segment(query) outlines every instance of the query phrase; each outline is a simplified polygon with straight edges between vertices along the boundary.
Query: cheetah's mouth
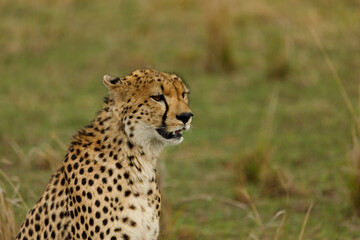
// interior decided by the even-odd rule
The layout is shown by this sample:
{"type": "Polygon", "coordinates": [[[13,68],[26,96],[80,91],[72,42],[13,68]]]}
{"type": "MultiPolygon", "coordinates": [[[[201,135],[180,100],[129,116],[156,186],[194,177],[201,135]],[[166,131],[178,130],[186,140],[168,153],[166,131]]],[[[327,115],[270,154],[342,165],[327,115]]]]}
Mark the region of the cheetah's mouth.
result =
{"type": "Polygon", "coordinates": [[[157,130],[157,131],[163,138],[168,139],[177,139],[182,137],[182,129],[171,132],[167,132],[164,128],[159,128],[155,130],[157,130]]]}

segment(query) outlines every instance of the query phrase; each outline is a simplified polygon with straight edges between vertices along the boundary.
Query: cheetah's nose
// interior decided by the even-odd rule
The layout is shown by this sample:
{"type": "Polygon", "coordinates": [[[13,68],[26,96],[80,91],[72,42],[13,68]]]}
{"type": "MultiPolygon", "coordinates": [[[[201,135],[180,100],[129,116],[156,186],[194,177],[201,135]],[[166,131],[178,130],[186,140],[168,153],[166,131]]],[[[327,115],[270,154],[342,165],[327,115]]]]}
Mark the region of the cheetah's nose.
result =
{"type": "Polygon", "coordinates": [[[193,115],[193,113],[189,112],[183,112],[183,113],[176,115],[176,118],[181,121],[185,124],[189,121],[190,117],[194,116],[193,115]]]}

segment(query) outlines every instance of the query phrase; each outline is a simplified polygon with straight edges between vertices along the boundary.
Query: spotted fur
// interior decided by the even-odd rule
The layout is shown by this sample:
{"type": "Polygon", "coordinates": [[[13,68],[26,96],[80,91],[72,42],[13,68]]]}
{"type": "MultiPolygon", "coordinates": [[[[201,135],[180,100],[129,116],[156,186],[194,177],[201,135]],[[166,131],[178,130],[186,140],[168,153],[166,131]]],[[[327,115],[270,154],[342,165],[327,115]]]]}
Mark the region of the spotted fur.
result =
{"type": "Polygon", "coordinates": [[[41,197],[29,213],[16,238],[24,240],[37,239],[79,239],[140,240],[157,239],[159,232],[159,221],[161,205],[161,197],[156,181],[156,163],[159,152],[166,145],[179,143],[183,140],[181,131],[189,129],[192,118],[192,114],[188,106],[188,89],[180,78],[173,74],[169,74],[152,70],[136,70],[122,79],[105,75],[102,81],[109,90],[109,94],[105,101],[103,107],[91,124],[80,130],[73,138],[64,160],[59,169],[55,172],[41,197]]]}

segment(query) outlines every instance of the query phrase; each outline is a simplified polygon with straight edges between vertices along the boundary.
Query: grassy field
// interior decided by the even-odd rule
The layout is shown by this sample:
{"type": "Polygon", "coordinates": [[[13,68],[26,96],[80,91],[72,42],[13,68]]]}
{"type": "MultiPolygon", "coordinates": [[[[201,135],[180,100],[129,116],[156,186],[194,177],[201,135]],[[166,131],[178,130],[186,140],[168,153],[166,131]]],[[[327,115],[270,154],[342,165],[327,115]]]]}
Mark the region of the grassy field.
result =
{"type": "Polygon", "coordinates": [[[61,162],[71,137],[77,130],[90,122],[100,108],[107,91],[100,81],[104,74],[122,76],[137,68],[152,68],[181,75],[191,87],[191,107],[195,115],[192,130],[186,134],[184,144],[166,149],[161,156],[159,163],[166,202],[162,217],[168,220],[162,227],[163,239],[301,239],[300,232],[304,230],[303,239],[360,239],[360,222],[350,201],[347,186],[347,172],[351,167],[352,131],[353,123],[333,76],[310,31],[314,31],[323,44],[342,81],[352,103],[360,108],[359,98],[360,60],[360,4],[357,0],[278,1],[263,0],[245,1],[228,0],[224,1],[157,0],[109,1],[20,1],[1,0],[0,8],[0,168],[4,174],[0,175],[0,188],[14,210],[16,229],[21,224],[29,207],[37,201],[57,164],[61,162]],[[262,177],[245,183],[240,180],[243,173],[238,166],[251,159],[261,162],[253,168],[265,167],[280,181],[266,180],[262,177]],[[251,198],[242,203],[238,193],[245,187],[251,198]],[[313,205],[304,228],[303,223],[312,200],[313,205]],[[26,207],[18,200],[17,190],[24,199],[26,207]]]}

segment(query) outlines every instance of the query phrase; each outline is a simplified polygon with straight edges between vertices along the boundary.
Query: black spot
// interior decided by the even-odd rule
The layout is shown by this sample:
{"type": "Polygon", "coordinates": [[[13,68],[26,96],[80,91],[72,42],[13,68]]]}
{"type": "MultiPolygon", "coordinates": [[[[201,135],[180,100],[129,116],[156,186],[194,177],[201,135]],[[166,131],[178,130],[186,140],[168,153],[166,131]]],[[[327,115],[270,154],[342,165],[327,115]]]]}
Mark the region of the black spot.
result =
{"type": "Polygon", "coordinates": [[[122,167],[121,163],[117,162],[116,165],[117,168],[119,169],[123,168],[122,167]]]}
{"type": "Polygon", "coordinates": [[[40,225],[39,224],[35,224],[35,230],[38,232],[40,229],[40,225]]]}
{"type": "Polygon", "coordinates": [[[132,149],[134,146],[134,144],[129,141],[127,143],[129,148],[132,149]]]}
{"type": "Polygon", "coordinates": [[[103,221],[103,225],[106,226],[108,221],[109,220],[105,219],[103,221]]]}
{"type": "Polygon", "coordinates": [[[108,208],[107,207],[103,207],[103,212],[106,213],[108,212],[108,208]]]}
{"type": "Polygon", "coordinates": [[[131,193],[131,191],[130,190],[126,190],[125,193],[125,197],[128,197],[131,193]]]}
{"type": "Polygon", "coordinates": [[[73,167],[74,167],[75,170],[78,169],[79,165],[78,163],[75,163],[73,167]]]}

